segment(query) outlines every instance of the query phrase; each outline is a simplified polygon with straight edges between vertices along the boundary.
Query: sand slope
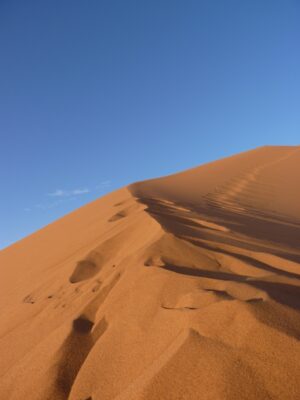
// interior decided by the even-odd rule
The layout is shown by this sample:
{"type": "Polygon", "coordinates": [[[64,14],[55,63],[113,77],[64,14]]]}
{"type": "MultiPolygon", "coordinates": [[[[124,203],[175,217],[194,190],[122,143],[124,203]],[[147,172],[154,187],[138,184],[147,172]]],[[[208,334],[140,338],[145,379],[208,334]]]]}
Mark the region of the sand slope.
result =
{"type": "Polygon", "coordinates": [[[300,398],[300,200],[300,147],[264,147],[170,176],[137,183],[110,194],[76,211],[0,252],[0,399],[17,400],[134,400],[179,399],[204,400],[233,399],[262,400],[269,399],[288,400],[300,398]]]}

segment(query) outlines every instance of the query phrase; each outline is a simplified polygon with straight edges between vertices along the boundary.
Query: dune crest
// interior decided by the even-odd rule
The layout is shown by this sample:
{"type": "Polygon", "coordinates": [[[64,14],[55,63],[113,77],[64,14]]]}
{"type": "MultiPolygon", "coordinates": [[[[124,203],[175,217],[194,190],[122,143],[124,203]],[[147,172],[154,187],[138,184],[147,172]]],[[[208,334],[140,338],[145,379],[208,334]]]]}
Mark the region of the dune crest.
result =
{"type": "Polygon", "coordinates": [[[295,400],[300,398],[300,244],[300,183],[298,173],[300,166],[300,147],[271,147],[267,146],[169,176],[133,184],[94,201],[0,252],[0,399],[15,400],[176,400],[242,400],[295,400]]]}

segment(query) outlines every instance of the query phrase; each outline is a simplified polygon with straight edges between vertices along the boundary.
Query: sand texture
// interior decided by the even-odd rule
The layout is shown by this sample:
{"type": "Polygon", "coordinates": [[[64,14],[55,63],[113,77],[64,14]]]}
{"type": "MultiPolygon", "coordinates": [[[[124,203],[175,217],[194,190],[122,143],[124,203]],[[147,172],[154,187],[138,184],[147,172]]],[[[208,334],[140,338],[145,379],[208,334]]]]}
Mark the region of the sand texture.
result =
{"type": "Polygon", "coordinates": [[[136,183],[105,196],[81,208],[0,252],[0,400],[290,400],[300,400],[300,147],[271,147],[267,146],[166,177],[136,183]]]}

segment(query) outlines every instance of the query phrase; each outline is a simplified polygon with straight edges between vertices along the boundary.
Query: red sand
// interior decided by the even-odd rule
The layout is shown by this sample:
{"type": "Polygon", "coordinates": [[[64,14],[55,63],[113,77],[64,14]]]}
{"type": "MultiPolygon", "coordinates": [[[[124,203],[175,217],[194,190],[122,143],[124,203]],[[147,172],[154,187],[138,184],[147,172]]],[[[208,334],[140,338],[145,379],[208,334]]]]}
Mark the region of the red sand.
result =
{"type": "Polygon", "coordinates": [[[230,400],[300,399],[300,244],[300,147],[264,147],[170,176],[138,183],[110,194],[76,211],[0,252],[0,400],[157,400],[161,399],[230,400]]]}

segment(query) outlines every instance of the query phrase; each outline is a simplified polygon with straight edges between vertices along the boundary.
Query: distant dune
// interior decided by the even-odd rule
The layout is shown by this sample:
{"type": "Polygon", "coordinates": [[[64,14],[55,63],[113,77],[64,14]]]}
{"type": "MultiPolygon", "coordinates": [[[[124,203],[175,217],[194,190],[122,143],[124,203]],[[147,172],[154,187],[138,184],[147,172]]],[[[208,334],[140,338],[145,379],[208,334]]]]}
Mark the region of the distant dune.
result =
{"type": "Polygon", "coordinates": [[[276,400],[300,400],[300,147],[270,147],[266,146],[170,176],[136,183],[96,200],[0,252],[0,400],[14,400],[276,400]]]}

